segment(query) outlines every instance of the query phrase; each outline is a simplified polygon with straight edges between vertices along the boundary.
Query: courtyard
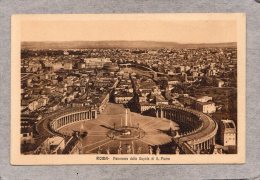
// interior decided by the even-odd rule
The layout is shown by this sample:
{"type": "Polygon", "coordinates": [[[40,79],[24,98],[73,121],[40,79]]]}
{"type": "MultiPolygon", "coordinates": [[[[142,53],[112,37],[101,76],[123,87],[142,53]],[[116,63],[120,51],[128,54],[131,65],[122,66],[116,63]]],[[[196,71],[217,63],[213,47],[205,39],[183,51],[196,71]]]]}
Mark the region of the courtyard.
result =
{"type": "Polygon", "coordinates": [[[125,108],[122,104],[118,104],[108,103],[106,109],[100,114],[99,114],[97,119],[90,120],[86,121],[77,122],[73,124],[63,127],[59,132],[63,134],[71,134],[75,131],[86,132],[89,134],[81,140],[81,148],[82,153],[87,154],[94,154],[98,153],[103,154],[147,154],[152,151],[151,148],[154,149],[166,144],[171,143],[171,136],[166,133],[173,126],[177,126],[175,122],[170,123],[171,121],[163,118],[159,118],[148,116],[144,116],[140,114],[133,112],[125,108]]]}

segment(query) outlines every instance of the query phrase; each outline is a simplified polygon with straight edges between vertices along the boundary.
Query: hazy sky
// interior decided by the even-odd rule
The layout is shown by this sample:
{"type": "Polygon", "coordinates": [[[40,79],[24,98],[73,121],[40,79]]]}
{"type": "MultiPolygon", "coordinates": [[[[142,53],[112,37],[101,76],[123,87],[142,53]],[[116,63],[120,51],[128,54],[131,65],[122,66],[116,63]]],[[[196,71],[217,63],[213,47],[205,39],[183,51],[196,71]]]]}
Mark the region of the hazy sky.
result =
{"type": "Polygon", "coordinates": [[[236,20],[219,21],[221,20],[199,21],[192,20],[180,21],[174,20],[176,21],[140,20],[102,20],[98,21],[94,20],[82,21],[65,21],[27,20],[21,22],[21,40],[24,41],[93,41],[116,40],[127,40],[125,41],[134,40],[157,41],[166,41],[182,43],[210,43],[233,42],[237,42],[236,24],[236,20]]]}

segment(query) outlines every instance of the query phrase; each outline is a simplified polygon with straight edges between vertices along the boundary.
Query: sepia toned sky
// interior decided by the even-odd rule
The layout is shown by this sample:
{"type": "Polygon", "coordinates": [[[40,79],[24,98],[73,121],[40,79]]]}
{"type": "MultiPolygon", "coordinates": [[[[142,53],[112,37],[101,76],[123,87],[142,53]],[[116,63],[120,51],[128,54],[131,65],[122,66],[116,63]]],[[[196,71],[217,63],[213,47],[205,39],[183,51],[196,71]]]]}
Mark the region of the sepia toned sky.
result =
{"type": "Polygon", "coordinates": [[[160,20],[137,20],[82,20],[78,21],[72,20],[53,21],[43,20],[27,20],[21,22],[21,40],[24,41],[97,41],[122,40],[129,41],[133,40],[142,41],[142,40],[149,41],[158,41],[184,43],[212,43],[235,42],[237,41],[236,24],[236,20],[176,20],[172,21],[166,20],[164,21],[160,20]]]}

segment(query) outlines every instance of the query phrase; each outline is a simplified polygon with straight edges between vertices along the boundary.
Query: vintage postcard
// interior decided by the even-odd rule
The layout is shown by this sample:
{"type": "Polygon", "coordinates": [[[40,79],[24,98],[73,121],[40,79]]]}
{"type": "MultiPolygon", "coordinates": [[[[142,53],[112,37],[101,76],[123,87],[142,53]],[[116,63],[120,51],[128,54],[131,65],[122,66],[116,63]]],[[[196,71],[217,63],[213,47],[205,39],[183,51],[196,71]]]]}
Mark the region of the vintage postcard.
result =
{"type": "Polygon", "coordinates": [[[94,164],[188,164],[245,163],[245,81],[246,19],[244,14],[237,13],[227,14],[190,14],[66,14],[16,15],[12,15],[11,90],[11,165],[94,164]]]}

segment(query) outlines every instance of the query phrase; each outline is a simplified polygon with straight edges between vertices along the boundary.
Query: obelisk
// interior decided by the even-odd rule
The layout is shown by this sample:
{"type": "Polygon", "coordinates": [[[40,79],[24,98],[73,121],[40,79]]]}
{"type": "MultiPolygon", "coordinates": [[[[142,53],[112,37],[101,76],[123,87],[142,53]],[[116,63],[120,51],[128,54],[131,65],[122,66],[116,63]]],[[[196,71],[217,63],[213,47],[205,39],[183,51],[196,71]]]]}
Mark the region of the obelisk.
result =
{"type": "Polygon", "coordinates": [[[126,107],[126,111],[125,124],[126,128],[128,124],[128,123],[127,120],[128,122],[127,115],[128,117],[128,112],[126,107]]]}

